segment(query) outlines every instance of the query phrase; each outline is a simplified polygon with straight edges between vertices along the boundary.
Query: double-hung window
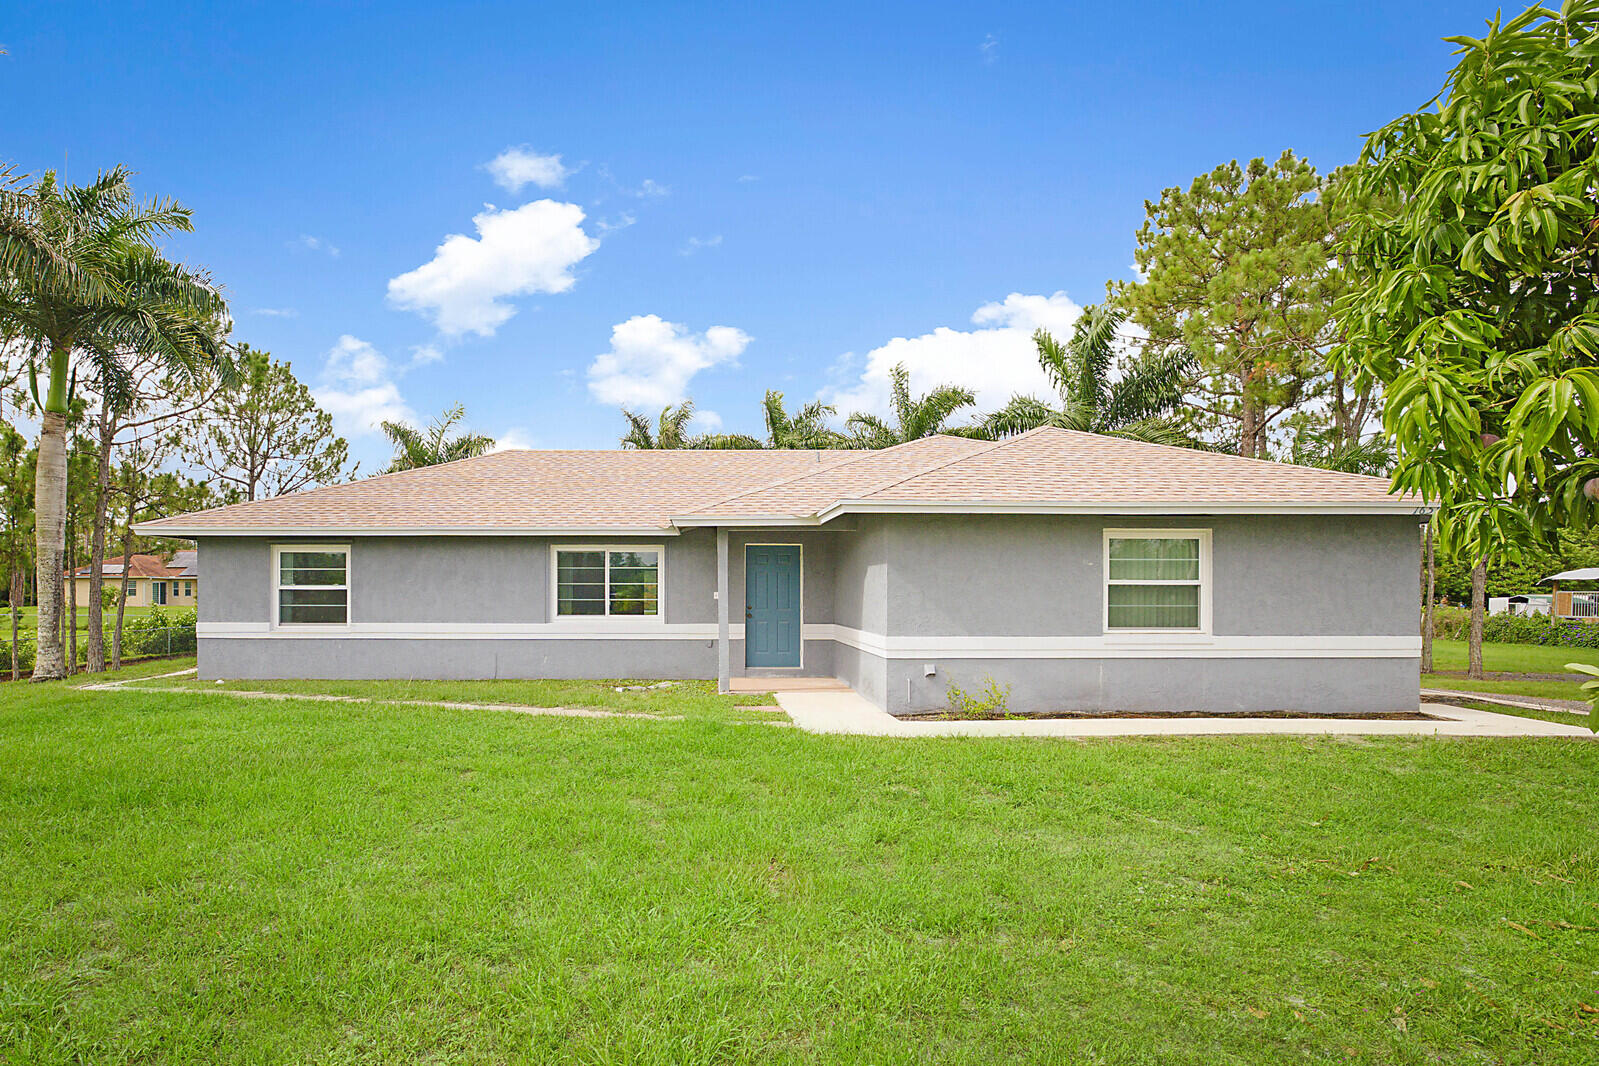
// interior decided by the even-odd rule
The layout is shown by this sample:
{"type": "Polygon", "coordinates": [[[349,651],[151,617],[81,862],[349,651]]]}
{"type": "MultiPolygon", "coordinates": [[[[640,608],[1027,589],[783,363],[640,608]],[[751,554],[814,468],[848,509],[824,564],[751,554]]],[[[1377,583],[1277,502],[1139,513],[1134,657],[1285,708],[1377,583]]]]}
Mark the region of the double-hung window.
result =
{"type": "Polygon", "coordinates": [[[276,625],[346,625],[349,621],[349,550],[347,546],[295,545],[274,548],[276,625]]]}
{"type": "Polygon", "coordinates": [[[1203,633],[1209,631],[1210,607],[1210,534],[1208,530],[1105,530],[1105,572],[1106,576],[1105,627],[1107,631],[1150,631],[1203,633]]]}
{"type": "Polygon", "coordinates": [[[659,618],[660,614],[660,577],[661,549],[657,547],[589,547],[555,548],[555,613],[557,617],[616,616],[659,618]]]}

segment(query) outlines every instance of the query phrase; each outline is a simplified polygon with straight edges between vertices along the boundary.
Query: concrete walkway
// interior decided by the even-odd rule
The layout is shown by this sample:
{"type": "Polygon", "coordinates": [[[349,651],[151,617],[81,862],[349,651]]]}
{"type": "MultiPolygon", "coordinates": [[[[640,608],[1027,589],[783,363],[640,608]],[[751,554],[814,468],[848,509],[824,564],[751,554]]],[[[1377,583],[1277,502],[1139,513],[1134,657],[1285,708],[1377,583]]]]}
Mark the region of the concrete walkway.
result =
{"type": "Polygon", "coordinates": [[[1459,700],[1492,703],[1531,709],[1561,711],[1586,716],[1591,708],[1586,701],[1558,699],[1545,697],[1525,696],[1451,689],[1421,688],[1422,699],[1459,700]]]}
{"type": "Polygon", "coordinates": [[[166,686],[152,689],[139,687],[139,682],[195,675],[198,670],[192,668],[172,673],[76,686],[78,691],[125,691],[230,697],[239,699],[296,702],[302,701],[355,704],[376,704],[461,710],[485,710],[551,717],[637,719],[655,721],[681,721],[683,716],[654,714],[643,712],[618,712],[589,708],[539,707],[517,704],[406,699],[389,699],[326,694],[281,692],[177,686],[166,686]]]}
{"type": "Polygon", "coordinates": [[[1571,725],[1436,704],[1422,704],[1420,709],[1440,720],[1379,720],[1259,718],[1127,718],[969,721],[901,721],[881,710],[853,691],[778,692],[775,699],[798,727],[812,733],[900,737],[986,736],[1089,737],[1269,734],[1298,735],[1319,734],[1387,735],[1593,737],[1586,725],[1571,725]]]}

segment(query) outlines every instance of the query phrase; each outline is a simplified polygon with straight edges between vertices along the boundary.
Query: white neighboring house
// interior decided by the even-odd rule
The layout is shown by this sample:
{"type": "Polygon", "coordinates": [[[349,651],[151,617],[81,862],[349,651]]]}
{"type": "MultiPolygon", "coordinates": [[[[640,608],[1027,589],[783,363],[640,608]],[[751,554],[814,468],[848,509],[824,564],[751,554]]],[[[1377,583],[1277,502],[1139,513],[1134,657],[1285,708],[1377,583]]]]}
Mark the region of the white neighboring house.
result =
{"type": "Polygon", "coordinates": [[[1547,615],[1552,611],[1553,595],[1535,593],[1504,597],[1489,597],[1488,602],[1488,614],[1493,615],[1501,614],[1524,615],[1547,615]]]}
{"type": "Polygon", "coordinates": [[[1554,617],[1587,621],[1599,621],[1599,592],[1561,589],[1562,583],[1586,583],[1599,582],[1599,567],[1588,567],[1565,571],[1542,579],[1539,583],[1549,585],[1551,589],[1552,611],[1554,617]]]}

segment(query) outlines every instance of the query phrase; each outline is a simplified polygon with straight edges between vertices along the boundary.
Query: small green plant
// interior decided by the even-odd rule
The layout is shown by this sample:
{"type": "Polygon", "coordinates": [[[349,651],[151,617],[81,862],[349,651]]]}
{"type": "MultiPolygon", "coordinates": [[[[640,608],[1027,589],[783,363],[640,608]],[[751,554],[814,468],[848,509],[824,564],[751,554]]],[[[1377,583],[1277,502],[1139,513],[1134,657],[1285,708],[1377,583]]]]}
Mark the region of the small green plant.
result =
{"type": "Polygon", "coordinates": [[[948,686],[947,693],[951,712],[961,717],[980,718],[1009,716],[1010,685],[997,682],[991,675],[986,675],[984,687],[979,694],[968,692],[952,681],[948,686]]]}
{"type": "Polygon", "coordinates": [[[1581,688],[1590,704],[1590,710],[1588,722],[1591,732],[1599,733],[1599,667],[1583,663],[1566,663],[1565,668],[1569,671],[1583,674],[1593,679],[1582,684],[1581,688]]]}

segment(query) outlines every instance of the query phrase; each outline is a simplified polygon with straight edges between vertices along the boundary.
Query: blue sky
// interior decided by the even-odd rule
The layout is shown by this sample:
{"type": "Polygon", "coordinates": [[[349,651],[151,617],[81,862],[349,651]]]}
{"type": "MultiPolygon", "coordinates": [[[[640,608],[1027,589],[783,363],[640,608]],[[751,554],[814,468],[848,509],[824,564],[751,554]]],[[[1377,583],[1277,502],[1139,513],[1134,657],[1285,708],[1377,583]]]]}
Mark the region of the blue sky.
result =
{"type": "Polygon", "coordinates": [[[476,430],[537,447],[612,447],[621,429],[618,401],[651,410],[687,394],[726,429],[756,431],[763,389],[782,388],[794,404],[821,395],[848,409],[881,405],[887,365],[905,359],[918,386],[959,379],[992,400],[1038,384],[1024,338],[1036,324],[1065,329],[1079,305],[1101,299],[1107,278],[1127,276],[1144,200],[1225,160],[1298,151],[1324,170],[1354,159],[1363,133],[1432,96],[1450,63],[1443,35],[1475,32],[1493,9],[1487,4],[1077,4],[531,5],[124,4],[113,21],[98,4],[34,4],[0,22],[0,78],[11,106],[0,120],[0,156],[33,173],[54,166],[76,181],[120,161],[135,169],[140,193],[176,197],[195,211],[196,233],[171,242],[173,254],[213,271],[235,308],[235,338],[287,358],[337,416],[367,470],[387,455],[371,427],[377,416],[428,416],[459,400],[476,430]]]}

